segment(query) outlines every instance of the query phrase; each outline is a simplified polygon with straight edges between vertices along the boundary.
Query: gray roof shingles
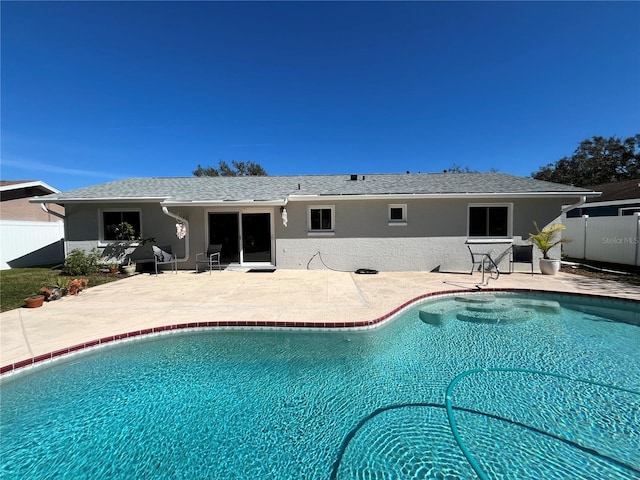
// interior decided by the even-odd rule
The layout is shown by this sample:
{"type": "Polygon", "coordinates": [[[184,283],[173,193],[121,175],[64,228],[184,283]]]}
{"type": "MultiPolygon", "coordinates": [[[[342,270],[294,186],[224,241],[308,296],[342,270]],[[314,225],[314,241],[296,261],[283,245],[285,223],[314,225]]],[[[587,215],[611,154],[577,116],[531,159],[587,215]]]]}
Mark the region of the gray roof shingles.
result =
{"type": "Polygon", "coordinates": [[[257,201],[282,200],[291,195],[378,195],[425,194],[514,194],[565,193],[569,196],[583,195],[591,190],[499,173],[430,173],[426,174],[360,174],[354,182],[349,175],[254,176],[236,177],[188,177],[136,178],[121,180],[40,197],[52,202],[103,199],[133,199],[155,198],[177,202],[236,201],[257,201]]]}

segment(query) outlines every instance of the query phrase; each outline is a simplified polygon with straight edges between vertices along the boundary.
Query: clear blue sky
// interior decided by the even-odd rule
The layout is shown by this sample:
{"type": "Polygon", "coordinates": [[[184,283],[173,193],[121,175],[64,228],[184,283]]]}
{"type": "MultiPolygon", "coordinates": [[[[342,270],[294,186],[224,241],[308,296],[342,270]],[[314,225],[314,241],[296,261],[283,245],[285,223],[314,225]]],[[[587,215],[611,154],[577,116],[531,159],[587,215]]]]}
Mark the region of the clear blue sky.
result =
{"type": "Polygon", "coordinates": [[[483,171],[491,169],[524,176],[573,152],[581,140],[596,135],[626,138],[640,132],[640,2],[491,3],[483,2],[314,2],[252,3],[224,2],[1,2],[2,67],[1,101],[1,179],[40,179],[62,191],[121,178],[145,176],[190,176],[198,164],[217,166],[219,159],[259,162],[271,175],[337,173],[438,172],[455,165],[483,171]]]}

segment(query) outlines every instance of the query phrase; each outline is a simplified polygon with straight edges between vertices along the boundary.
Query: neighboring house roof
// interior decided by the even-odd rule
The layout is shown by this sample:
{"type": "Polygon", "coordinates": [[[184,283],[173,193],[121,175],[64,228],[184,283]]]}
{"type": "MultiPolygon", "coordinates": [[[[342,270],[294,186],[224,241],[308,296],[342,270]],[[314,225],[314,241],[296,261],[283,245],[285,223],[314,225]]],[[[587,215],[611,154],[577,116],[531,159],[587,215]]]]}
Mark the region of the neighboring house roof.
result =
{"type": "Polygon", "coordinates": [[[269,202],[274,203],[306,199],[310,197],[337,197],[344,198],[415,196],[463,196],[467,197],[548,196],[572,197],[585,195],[590,196],[599,194],[591,190],[499,173],[437,173],[433,174],[360,174],[353,181],[351,175],[252,176],[236,177],[182,177],[160,178],[132,178],[45,196],[34,200],[39,202],[66,203],[101,201],[160,201],[167,204],[179,204],[233,202],[269,202]]]}
{"type": "Polygon", "coordinates": [[[596,199],[591,199],[587,202],[606,202],[624,200],[640,200],[640,179],[636,179],[632,180],[620,181],[602,184],[591,187],[593,190],[602,192],[602,195],[596,199]]]}
{"type": "Polygon", "coordinates": [[[46,194],[53,193],[58,193],[61,191],[41,181],[37,180],[18,180],[12,181],[0,180],[0,192],[2,192],[20,189],[33,188],[34,193],[46,194]]]}

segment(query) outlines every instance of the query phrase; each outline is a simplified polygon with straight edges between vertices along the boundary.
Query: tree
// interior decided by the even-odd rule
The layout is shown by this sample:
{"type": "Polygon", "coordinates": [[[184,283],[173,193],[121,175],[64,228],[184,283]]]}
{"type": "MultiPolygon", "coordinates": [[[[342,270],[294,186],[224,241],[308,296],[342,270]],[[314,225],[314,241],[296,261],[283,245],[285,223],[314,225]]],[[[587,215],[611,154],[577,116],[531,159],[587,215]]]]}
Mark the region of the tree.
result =
{"type": "Polygon", "coordinates": [[[203,168],[199,163],[197,169],[192,172],[194,176],[199,177],[226,176],[266,176],[268,175],[265,169],[258,164],[250,161],[244,162],[245,161],[240,162],[232,160],[232,166],[229,166],[227,162],[221,159],[217,168],[209,166],[203,168]]]}
{"type": "Polygon", "coordinates": [[[571,157],[564,157],[554,163],[546,165],[532,174],[533,178],[557,183],[570,184],[582,187],[623,180],[628,180],[640,178],[640,133],[624,140],[614,137],[606,138],[598,136],[583,140],[576,149],[571,157]]]}
{"type": "MultiPolygon", "coordinates": [[[[449,168],[444,170],[444,173],[480,173],[480,171],[478,170],[471,169],[467,166],[463,167],[454,162],[449,168]]],[[[496,173],[499,171],[495,168],[492,168],[488,171],[491,173],[496,173]]]]}

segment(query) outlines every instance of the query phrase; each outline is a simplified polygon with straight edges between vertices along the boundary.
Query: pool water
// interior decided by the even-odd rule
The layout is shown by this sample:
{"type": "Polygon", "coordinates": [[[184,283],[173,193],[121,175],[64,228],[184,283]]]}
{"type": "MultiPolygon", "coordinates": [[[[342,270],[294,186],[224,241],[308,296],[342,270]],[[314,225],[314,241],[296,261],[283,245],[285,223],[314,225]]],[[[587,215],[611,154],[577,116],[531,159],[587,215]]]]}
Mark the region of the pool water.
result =
{"type": "Polygon", "coordinates": [[[3,381],[0,402],[0,478],[75,478],[346,479],[468,479],[479,478],[451,432],[444,394],[455,378],[473,369],[481,369],[458,379],[449,396],[460,440],[488,478],[495,479],[640,479],[640,395],[640,333],[638,304],[505,294],[483,302],[470,302],[452,297],[417,304],[383,327],[365,331],[202,331],[161,336],[100,349],[3,381]],[[494,322],[482,304],[500,304],[494,322]],[[562,378],[517,370],[524,369],[566,375],[562,378]],[[518,321],[505,321],[509,302],[518,321]],[[531,299],[549,303],[532,306],[531,299]]]}

